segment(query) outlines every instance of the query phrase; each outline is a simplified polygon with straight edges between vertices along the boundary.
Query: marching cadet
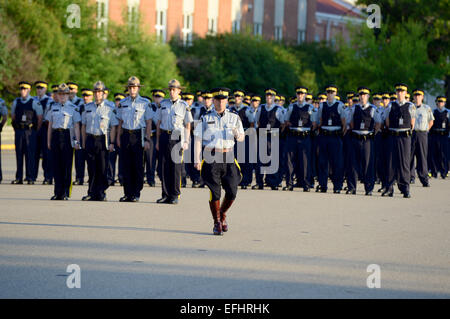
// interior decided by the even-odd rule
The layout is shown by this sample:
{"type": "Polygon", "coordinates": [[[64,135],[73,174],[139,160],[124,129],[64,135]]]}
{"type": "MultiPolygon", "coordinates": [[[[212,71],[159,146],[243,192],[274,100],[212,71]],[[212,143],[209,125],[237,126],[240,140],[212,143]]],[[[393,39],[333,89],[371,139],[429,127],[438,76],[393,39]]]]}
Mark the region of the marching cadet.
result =
{"type": "Polygon", "coordinates": [[[397,101],[397,96],[396,92],[391,92],[390,95],[390,102],[397,101]]]}
{"type": "Polygon", "coordinates": [[[232,109],[235,105],[235,98],[231,96],[228,100],[227,108],[230,109],[232,109]]]}
{"type": "Polygon", "coordinates": [[[26,176],[25,180],[30,184],[35,184],[35,157],[37,141],[37,134],[42,124],[42,120],[43,112],[42,107],[39,102],[34,99],[29,95],[31,88],[31,84],[25,81],[19,82],[20,96],[13,101],[11,108],[11,115],[12,125],[15,131],[15,140],[16,162],[17,166],[16,177],[12,182],[12,184],[23,184],[23,158],[25,157],[26,176]]]}
{"type": "Polygon", "coordinates": [[[3,128],[7,121],[8,114],[8,110],[6,104],[4,100],[0,98],[0,184],[2,181],[2,175],[1,156],[1,133],[3,128]]]}
{"type": "Polygon", "coordinates": [[[351,118],[350,126],[351,132],[351,143],[349,148],[351,163],[351,170],[348,176],[348,186],[347,194],[356,194],[358,176],[364,185],[366,196],[372,196],[375,180],[375,165],[374,142],[374,134],[379,131],[383,118],[378,112],[377,114],[375,105],[369,103],[369,95],[371,91],[366,87],[359,87],[358,92],[360,103],[354,106],[354,109],[350,116],[351,118]]]}
{"type": "MultiPolygon", "coordinates": [[[[74,185],[83,185],[84,182],[86,157],[84,149],[80,148],[80,149],[75,150],[75,168],[76,176],[75,180],[74,185]]],[[[77,96],[79,85],[74,82],[66,82],[70,90],[69,100],[76,108],[80,115],[80,119],[83,110],[82,105],[83,100],[77,96]]]]}
{"type": "Polygon", "coordinates": [[[384,109],[382,101],[382,93],[374,93],[372,99],[373,104],[375,107],[375,111],[377,118],[381,119],[380,128],[374,132],[374,153],[375,157],[374,161],[375,171],[375,183],[380,184],[383,178],[384,172],[383,174],[382,159],[382,151],[383,153],[382,144],[382,131],[384,128],[384,109]]]}
{"type": "Polygon", "coordinates": [[[410,182],[411,148],[411,132],[414,128],[415,122],[415,116],[416,110],[413,104],[405,99],[408,87],[404,84],[400,83],[395,85],[397,97],[397,100],[390,103],[390,107],[386,111],[386,126],[389,130],[388,149],[388,184],[381,196],[387,195],[392,197],[394,193],[394,183],[396,180],[399,189],[405,198],[410,198],[410,182]]]}
{"type": "Polygon", "coordinates": [[[42,157],[42,166],[44,178],[43,185],[48,185],[52,184],[53,176],[52,169],[52,165],[50,161],[50,153],[47,146],[47,138],[48,122],[46,119],[46,115],[49,111],[52,100],[46,93],[48,87],[48,83],[44,81],[36,81],[34,84],[36,88],[37,95],[33,98],[41,104],[43,111],[42,124],[40,128],[37,132],[36,144],[35,161],[34,167],[35,171],[33,178],[34,182],[37,179],[39,167],[39,161],[42,157]]]}
{"type": "MultiPolygon", "coordinates": [[[[310,138],[311,138],[312,151],[311,155],[312,167],[312,175],[314,179],[318,179],[318,161],[319,155],[318,157],[319,147],[319,129],[317,125],[313,126],[310,138]]],[[[317,98],[317,102],[314,105],[314,112],[318,112],[321,103],[325,102],[327,98],[326,94],[322,93],[320,93],[317,98]]],[[[318,124],[317,114],[315,114],[315,117],[318,124]]]]}
{"type": "Polygon", "coordinates": [[[93,90],[95,101],[85,105],[81,118],[82,126],[81,130],[82,138],[82,145],[86,152],[89,180],[88,194],[81,199],[84,201],[106,201],[106,196],[105,191],[109,186],[107,177],[108,159],[108,152],[114,151],[115,140],[116,136],[116,128],[118,121],[114,113],[114,109],[107,105],[104,96],[105,85],[100,80],[94,84],[93,90]]]}
{"type": "Polygon", "coordinates": [[[349,176],[352,172],[351,161],[351,154],[350,150],[352,143],[350,134],[348,132],[350,128],[350,124],[353,114],[354,110],[354,106],[359,102],[359,97],[358,102],[354,102],[353,99],[355,96],[358,97],[355,92],[348,92],[346,96],[347,98],[347,104],[344,110],[346,117],[346,125],[347,133],[342,137],[343,143],[344,167],[344,178],[347,182],[347,191],[349,188],[348,184],[349,182],[349,176]]]}
{"type": "Polygon", "coordinates": [[[140,198],[140,193],[143,187],[144,176],[143,155],[144,150],[149,149],[150,134],[152,129],[152,121],[149,101],[143,98],[139,95],[139,91],[142,86],[139,80],[136,76],[131,76],[128,80],[127,87],[130,95],[120,101],[120,106],[117,111],[117,117],[119,121],[117,143],[121,150],[120,157],[122,157],[123,169],[123,178],[124,196],[120,198],[120,202],[138,202],[140,198]],[[145,133],[142,131],[145,127],[145,133]]]}
{"type": "MultiPolygon", "coordinates": [[[[247,189],[247,187],[251,185],[252,179],[252,170],[253,166],[250,159],[250,134],[254,134],[256,132],[253,130],[248,131],[249,129],[254,127],[254,112],[252,112],[251,107],[243,104],[243,99],[245,95],[242,90],[237,90],[233,93],[235,100],[235,106],[229,110],[239,115],[243,126],[244,132],[247,132],[243,142],[239,142],[235,143],[234,148],[235,156],[241,169],[242,175],[242,179],[240,185],[242,189],[247,189]]],[[[251,135],[255,138],[256,136],[251,135]]]]}
{"type": "Polygon", "coordinates": [[[54,195],[50,200],[68,200],[71,194],[72,163],[74,154],[72,147],[71,135],[70,130],[74,127],[75,143],[75,149],[80,149],[80,133],[79,124],[81,120],[80,114],[69,100],[69,87],[64,83],[59,86],[58,95],[58,103],[53,103],[51,109],[47,114],[47,118],[49,122],[48,127],[48,147],[51,151],[52,157],[52,162],[54,166],[54,195]]]}
{"type": "Polygon", "coordinates": [[[327,100],[321,104],[317,112],[316,124],[320,129],[320,133],[318,141],[319,145],[319,158],[318,177],[319,185],[316,191],[327,192],[327,182],[329,175],[329,164],[333,174],[331,177],[334,193],[339,194],[342,189],[344,172],[342,135],[346,134],[346,115],[344,111],[344,104],[336,99],[337,87],[333,85],[329,85],[326,89],[327,95],[327,100]]]}
{"type": "Polygon", "coordinates": [[[203,96],[204,92],[202,90],[198,90],[196,93],[196,101],[194,103],[193,107],[201,107],[204,103],[204,98],[203,96]]]}
{"type": "Polygon", "coordinates": [[[287,149],[288,147],[287,158],[288,168],[286,182],[286,189],[292,192],[294,188],[293,177],[295,172],[299,186],[302,187],[304,192],[309,192],[311,187],[313,187],[313,180],[311,166],[311,141],[310,136],[314,121],[316,123],[314,108],[311,104],[305,103],[305,97],[308,91],[308,88],[301,86],[295,88],[297,96],[297,101],[290,105],[285,115],[285,125],[288,132],[287,149]]]}
{"type": "Polygon", "coordinates": [[[375,140],[375,148],[378,164],[376,168],[377,169],[381,184],[381,188],[377,191],[383,193],[387,187],[388,181],[388,149],[387,151],[388,143],[388,130],[385,124],[386,116],[386,111],[390,106],[390,92],[386,92],[382,94],[382,98],[381,107],[377,107],[377,112],[382,116],[383,122],[380,127],[380,130],[376,133],[375,140]],[[378,148],[377,147],[377,140],[379,141],[378,148]]]}
{"type": "Polygon", "coordinates": [[[186,102],[181,99],[180,95],[182,88],[178,80],[172,79],[169,83],[168,87],[170,98],[163,100],[157,114],[157,138],[156,147],[159,152],[159,159],[161,167],[162,197],[156,201],[158,203],[177,204],[180,194],[181,172],[183,161],[183,151],[188,148],[190,137],[190,126],[193,121],[191,112],[186,102]]]}
{"type": "Polygon", "coordinates": [[[445,106],[447,99],[443,96],[438,96],[436,99],[436,107],[434,111],[433,110],[434,122],[430,131],[431,141],[431,150],[432,168],[431,173],[433,177],[437,177],[437,173],[439,172],[442,179],[446,178],[449,170],[449,166],[448,162],[450,154],[448,152],[449,143],[450,121],[450,112],[445,106]]]}
{"type": "MultiPolygon", "coordinates": [[[[189,158],[189,163],[184,162],[182,165],[182,180],[181,185],[183,188],[186,187],[187,182],[186,178],[188,175],[193,183],[192,186],[194,188],[198,187],[200,183],[199,180],[199,176],[198,172],[194,167],[193,159],[194,161],[194,155],[189,146],[186,151],[189,158]]],[[[187,103],[190,110],[191,110],[191,114],[194,120],[194,111],[192,108],[194,101],[194,94],[187,92],[182,92],[182,99],[187,103]]],[[[194,126],[195,125],[191,125],[190,134],[190,140],[192,139],[194,126]]]]}
{"type": "MultiPolygon", "coordinates": [[[[108,178],[108,186],[114,186],[116,181],[115,177],[116,175],[116,167],[117,157],[119,162],[118,167],[118,180],[121,186],[123,186],[122,164],[122,160],[120,154],[120,149],[117,142],[117,137],[114,141],[114,150],[111,152],[109,152],[109,157],[108,174],[107,172],[108,178]]],[[[124,99],[125,95],[121,93],[114,93],[114,107],[113,112],[117,119],[118,108],[119,110],[120,101],[124,99]]],[[[118,129],[116,129],[116,136],[118,133],[118,129]]]]}
{"type": "Polygon", "coordinates": [[[165,91],[158,89],[154,89],[150,92],[152,92],[153,101],[150,105],[151,110],[152,124],[151,137],[149,140],[149,148],[144,151],[145,155],[145,166],[146,178],[147,184],[151,187],[155,187],[155,172],[157,171],[158,176],[162,176],[161,175],[158,161],[158,170],[156,165],[158,153],[155,147],[156,145],[156,128],[157,120],[156,115],[160,106],[161,101],[165,98],[165,91]]]}
{"type": "Polygon", "coordinates": [[[51,99],[56,102],[58,102],[58,91],[59,85],[55,84],[51,86],[51,99]]]}
{"type": "Polygon", "coordinates": [[[308,104],[312,105],[313,103],[313,95],[309,93],[308,93],[305,98],[305,102],[308,104]]]}
{"type": "Polygon", "coordinates": [[[266,103],[260,105],[255,115],[255,122],[257,127],[258,145],[258,162],[256,170],[256,185],[252,186],[252,189],[264,189],[264,175],[266,176],[265,181],[272,190],[278,190],[279,180],[278,171],[267,175],[264,171],[265,167],[269,167],[272,166],[272,157],[278,155],[276,161],[280,164],[280,158],[279,149],[272,151],[272,142],[273,138],[279,139],[281,126],[284,120],[283,112],[283,108],[274,103],[274,99],[277,94],[276,90],[272,88],[269,88],[265,90],[266,103]],[[267,138],[266,149],[264,150],[259,149],[259,138],[267,138]],[[267,163],[262,163],[261,154],[268,157],[269,159],[267,163]]]}
{"type": "Polygon", "coordinates": [[[251,104],[252,96],[248,94],[244,96],[243,101],[244,104],[249,105],[251,104]]]}
{"type": "Polygon", "coordinates": [[[420,181],[424,187],[429,187],[428,174],[428,167],[427,163],[428,157],[428,133],[433,124],[434,118],[430,106],[423,104],[424,92],[422,89],[414,89],[413,94],[414,104],[416,108],[414,129],[413,129],[411,141],[411,161],[410,165],[411,171],[411,179],[410,183],[414,185],[415,179],[415,173],[416,169],[420,181]],[[416,159],[416,162],[413,160],[416,159]]]}
{"type": "Polygon", "coordinates": [[[226,218],[226,213],[232,205],[237,195],[238,187],[242,176],[233,152],[234,148],[235,139],[239,142],[244,141],[244,132],[241,120],[237,114],[226,109],[227,100],[230,90],[226,88],[217,88],[211,91],[214,97],[214,109],[206,113],[202,118],[202,122],[198,124],[194,132],[195,138],[195,167],[200,170],[203,179],[210,190],[210,197],[209,206],[214,222],[213,235],[221,235],[229,230],[228,224],[226,218]],[[225,196],[221,205],[221,186],[225,191],[225,196]],[[205,147],[203,152],[204,160],[201,161],[201,144],[205,147]]]}

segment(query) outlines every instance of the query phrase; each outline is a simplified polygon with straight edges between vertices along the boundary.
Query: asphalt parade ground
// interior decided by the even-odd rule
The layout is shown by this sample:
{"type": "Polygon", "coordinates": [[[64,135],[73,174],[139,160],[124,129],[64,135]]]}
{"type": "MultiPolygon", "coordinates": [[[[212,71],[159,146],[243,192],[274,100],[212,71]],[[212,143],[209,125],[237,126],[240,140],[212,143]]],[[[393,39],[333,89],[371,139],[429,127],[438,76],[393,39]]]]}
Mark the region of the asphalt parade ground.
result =
{"type": "Polygon", "coordinates": [[[212,235],[213,224],[208,204],[209,190],[183,188],[179,205],[155,204],[161,193],[160,185],[154,188],[145,186],[139,203],[119,203],[119,199],[123,194],[122,186],[114,186],[107,190],[107,202],[83,202],[80,198],[86,194],[87,186],[74,186],[70,201],[50,201],[54,186],[42,185],[42,170],[36,185],[11,185],[15,170],[14,152],[2,150],[3,181],[0,187],[0,298],[7,298],[296,298],[450,298],[450,180],[432,179],[430,188],[423,188],[417,183],[411,187],[412,198],[404,199],[396,188],[394,198],[382,197],[375,191],[373,197],[366,197],[361,184],[356,195],[296,191],[239,190],[237,200],[228,213],[230,230],[222,236],[212,235]],[[77,282],[80,288],[69,288],[68,282],[77,282]]]}

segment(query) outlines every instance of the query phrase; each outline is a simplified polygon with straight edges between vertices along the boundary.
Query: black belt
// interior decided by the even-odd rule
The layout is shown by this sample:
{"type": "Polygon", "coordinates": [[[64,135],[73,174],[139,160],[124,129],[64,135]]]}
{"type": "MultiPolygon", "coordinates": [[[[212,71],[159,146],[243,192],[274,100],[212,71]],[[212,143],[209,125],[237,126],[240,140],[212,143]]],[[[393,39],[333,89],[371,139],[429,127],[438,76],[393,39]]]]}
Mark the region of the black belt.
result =
{"type": "Polygon", "coordinates": [[[411,130],[403,131],[396,131],[390,130],[389,133],[391,136],[395,136],[408,137],[412,135],[412,134],[411,130]]]}
{"type": "Polygon", "coordinates": [[[160,129],[162,133],[166,133],[166,134],[170,135],[174,132],[172,130],[168,130],[160,129]]]}
{"type": "Polygon", "coordinates": [[[342,130],[329,130],[321,129],[320,132],[321,135],[326,136],[341,136],[342,134],[342,130]]]}
{"type": "Polygon", "coordinates": [[[32,124],[26,124],[21,123],[17,124],[17,129],[21,129],[23,130],[25,129],[26,130],[35,128],[34,127],[34,125],[32,124]]]}
{"type": "Polygon", "coordinates": [[[357,139],[362,140],[372,139],[374,137],[374,133],[363,134],[359,134],[352,132],[351,131],[351,136],[352,136],[357,139]]]}
{"type": "Polygon", "coordinates": [[[141,133],[141,129],[131,130],[122,128],[123,132],[125,132],[129,134],[136,134],[141,133]]]}
{"type": "Polygon", "coordinates": [[[448,134],[448,132],[444,130],[442,131],[435,130],[431,130],[430,133],[434,135],[438,135],[443,136],[448,134]]]}
{"type": "Polygon", "coordinates": [[[289,130],[289,136],[301,137],[305,137],[310,136],[311,131],[303,131],[289,130]]]}
{"type": "Polygon", "coordinates": [[[100,138],[104,137],[105,135],[104,134],[100,135],[96,135],[88,133],[87,132],[87,137],[100,138]]]}
{"type": "Polygon", "coordinates": [[[60,132],[66,132],[67,131],[68,133],[69,129],[59,128],[55,128],[57,129],[53,129],[53,131],[60,132]]]}

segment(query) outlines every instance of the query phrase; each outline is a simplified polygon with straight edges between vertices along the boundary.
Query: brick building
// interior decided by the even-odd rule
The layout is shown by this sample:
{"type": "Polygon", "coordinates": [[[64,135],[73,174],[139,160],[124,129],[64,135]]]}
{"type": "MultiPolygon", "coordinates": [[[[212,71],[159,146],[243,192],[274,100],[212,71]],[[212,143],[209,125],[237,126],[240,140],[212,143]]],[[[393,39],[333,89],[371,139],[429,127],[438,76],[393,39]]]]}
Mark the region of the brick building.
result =
{"type": "MultiPolygon", "coordinates": [[[[144,30],[156,35],[161,41],[166,42],[173,37],[179,37],[185,44],[189,44],[194,35],[201,37],[210,34],[246,31],[264,38],[291,43],[298,43],[325,40],[330,40],[334,32],[339,32],[344,26],[339,23],[349,19],[339,19],[339,14],[347,14],[342,0],[97,0],[97,14],[98,28],[103,30],[107,27],[109,19],[118,23],[137,23],[137,16],[141,17],[140,22],[143,26],[144,30]],[[315,22],[319,19],[320,23],[315,22]]],[[[352,10],[350,19],[357,18],[352,10]]]]}

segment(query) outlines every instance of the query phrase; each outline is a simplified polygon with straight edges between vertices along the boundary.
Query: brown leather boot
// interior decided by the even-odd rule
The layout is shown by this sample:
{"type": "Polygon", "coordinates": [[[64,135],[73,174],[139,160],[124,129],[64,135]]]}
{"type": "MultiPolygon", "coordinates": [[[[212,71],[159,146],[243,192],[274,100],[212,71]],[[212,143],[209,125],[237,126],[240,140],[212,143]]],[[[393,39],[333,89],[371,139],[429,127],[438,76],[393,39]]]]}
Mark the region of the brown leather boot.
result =
{"type": "Polygon", "coordinates": [[[229,208],[230,208],[234,201],[235,200],[231,200],[224,198],[222,204],[220,208],[220,219],[222,224],[222,228],[223,232],[227,232],[228,230],[228,225],[226,221],[226,213],[229,208]]]}
{"type": "Polygon", "coordinates": [[[214,235],[223,235],[222,225],[220,219],[220,200],[215,200],[217,201],[210,201],[209,204],[212,215],[214,222],[214,226],[213,231],[214,235]]]}

